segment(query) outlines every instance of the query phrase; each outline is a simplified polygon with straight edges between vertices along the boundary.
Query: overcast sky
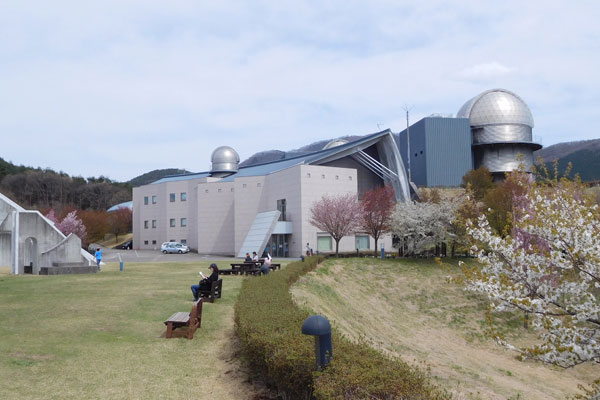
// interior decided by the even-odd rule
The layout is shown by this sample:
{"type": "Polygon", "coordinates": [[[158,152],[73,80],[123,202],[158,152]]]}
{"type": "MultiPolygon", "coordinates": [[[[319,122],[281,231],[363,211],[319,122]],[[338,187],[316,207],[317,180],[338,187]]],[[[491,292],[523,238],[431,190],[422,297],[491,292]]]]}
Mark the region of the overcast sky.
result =
{"type": "Polygon", "coordinates": [[[257,151],[276,149],[288,151],[319,140],[372,133],[390,127],[395,133],[406,128],[404,106],[411,106],[411,123],[433,113],[455,114],[467,100],[485,90],[500,87],[516,92],[530,106],[535,120],[534,136],[546,146],[560,142],[600,138],[600,1],[578,1],[351,1],[256,1],[154,1],[150,0],[50,1],[0,0],[0,157],[15,164],[54,169],[75,176],[105,176],[122,182],[154,169],[183,168],[196,172],[209,170],[211,152],[221,144],[235,148],[243,161],[257,151]]]}

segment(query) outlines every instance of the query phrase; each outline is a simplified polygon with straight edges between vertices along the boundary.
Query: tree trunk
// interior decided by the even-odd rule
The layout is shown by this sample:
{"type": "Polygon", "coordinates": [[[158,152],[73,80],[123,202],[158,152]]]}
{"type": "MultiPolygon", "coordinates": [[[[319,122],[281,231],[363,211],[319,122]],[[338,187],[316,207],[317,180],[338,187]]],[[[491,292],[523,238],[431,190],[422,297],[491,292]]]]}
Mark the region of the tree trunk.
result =
{"type": "Polygon", "coordinates": [[[336,256],[340,255],[338,254],[339,252],[339,243],[340,239],[336,239],[336,256]]]}

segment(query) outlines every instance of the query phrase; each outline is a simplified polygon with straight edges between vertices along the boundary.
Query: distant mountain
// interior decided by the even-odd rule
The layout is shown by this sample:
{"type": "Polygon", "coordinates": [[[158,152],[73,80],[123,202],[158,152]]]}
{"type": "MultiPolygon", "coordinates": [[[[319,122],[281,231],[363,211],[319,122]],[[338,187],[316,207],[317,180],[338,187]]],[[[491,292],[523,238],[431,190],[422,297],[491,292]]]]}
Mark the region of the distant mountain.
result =
{"type": "Polygon", "coordinates": [[[128,182],[134,187],[145,185],[151,183],[164,177],[170,175],[182,174],[189,173],[189,171],[182,169],[171,168],[169,169],[159,169],[148,172],[138,176],[132,179],[128,182]]]}
{"type": "MultiPolygon", "coordinates": [[[[333,139],[328,140],[323,140],[315,142],[297,149],[286,152],[279,150],[269,150],[256,153],[240,163],[240,167],[244,167],[286,159],[321,150],[326,145],[333,139]]],[[[348,136],[341,137],[337,139],[343,139],[349,141],[353,141],[364,136],[350,135],[348,136]]]]}
{"type": "Polygon", "coordinates": [[[559,172],[564,172],[570,161],[572,165],[571,177],[578,173],[583,181],[591,181],[600,180],[600,138],[591,140],[568,142],[555,144],[534,152],[534,159],[541,157],[547,166],[551,167],[554,160],[558,160],[558,166],[559,172]]]}

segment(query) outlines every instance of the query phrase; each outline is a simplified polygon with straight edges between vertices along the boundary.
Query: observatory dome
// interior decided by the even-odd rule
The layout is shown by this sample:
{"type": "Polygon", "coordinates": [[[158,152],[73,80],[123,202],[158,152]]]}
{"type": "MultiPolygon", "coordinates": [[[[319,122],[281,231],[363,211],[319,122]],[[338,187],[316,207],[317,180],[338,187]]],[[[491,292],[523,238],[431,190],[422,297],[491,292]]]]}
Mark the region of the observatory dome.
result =
{"type": "Polygon", "coordinates": [[[533,116],[528,106],[519,96],[514,93],[504,89],[493,89],[484,92],[466,102],[460,109],[457,114],[457,118],[469,118],[471,127],[500,124],[518,124],[527,126],[533,129],[534,125],[533,116]]]}
{"type": "Polygon", "coordinates": [[[342,145],[348,143],[348,141],[343,139],[335,139],[333,140],[332,140],[323,147],[323,150],[328,149],[342,145]]]}
{"type": "Polygon", "coordinates": [[[234,173],[238,171],[240,159],[238,154],[232,147],[226,146],[220,146],[214,150],[211,156],[212,167],[211,172],[211,176],[221,176],[230,174],[234,173]]]}

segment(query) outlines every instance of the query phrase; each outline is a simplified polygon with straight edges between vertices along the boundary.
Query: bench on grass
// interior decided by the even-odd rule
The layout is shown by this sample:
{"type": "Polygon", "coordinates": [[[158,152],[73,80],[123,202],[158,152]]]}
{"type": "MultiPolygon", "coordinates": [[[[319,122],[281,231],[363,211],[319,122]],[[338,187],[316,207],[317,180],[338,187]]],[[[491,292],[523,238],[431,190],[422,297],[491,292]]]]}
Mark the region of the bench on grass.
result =
{"type": "Polygon", "coordinates": [[[193,339],[195,331],[201,327],[202,307],[203,299],[200,299],[193,303],[191,312],[176,312],[163,323],[167,326],[166,338],[171,338],[174,336],[179,336],[186,337],[189,339],[193,339]],[[188,329],[185,331],[175,331],[176,329],[185,327],[188,329]]]}
{"type": "Polygon", "coordinates": [[[218,279],[217,281],[213,281],[211,285],[211,289],[208,291],[198,290],[198,296],[203,298],[207,298],[209,302],[214,303],[215,298],[221,298],[222,288],[222,279],[218,279]]]}

